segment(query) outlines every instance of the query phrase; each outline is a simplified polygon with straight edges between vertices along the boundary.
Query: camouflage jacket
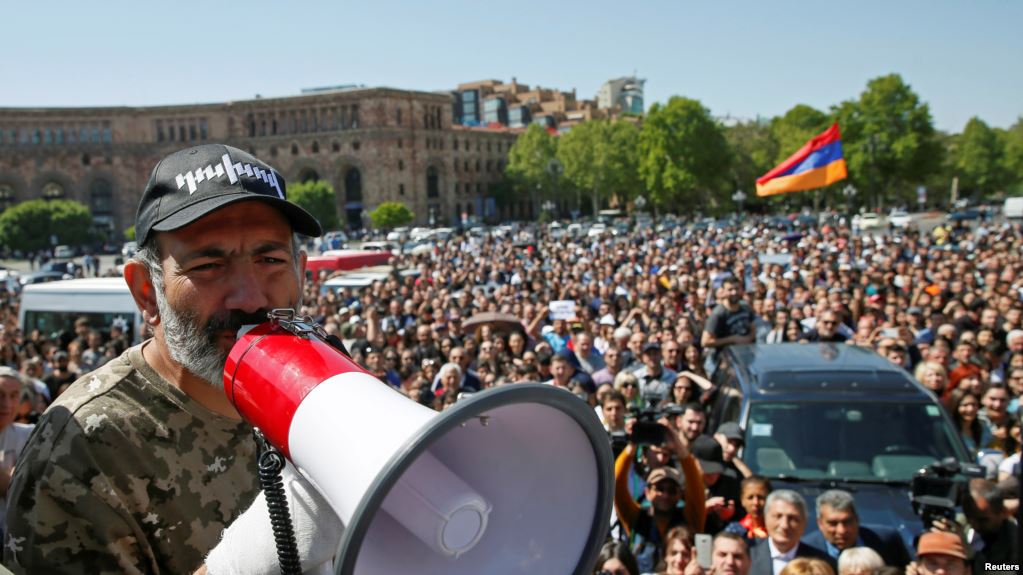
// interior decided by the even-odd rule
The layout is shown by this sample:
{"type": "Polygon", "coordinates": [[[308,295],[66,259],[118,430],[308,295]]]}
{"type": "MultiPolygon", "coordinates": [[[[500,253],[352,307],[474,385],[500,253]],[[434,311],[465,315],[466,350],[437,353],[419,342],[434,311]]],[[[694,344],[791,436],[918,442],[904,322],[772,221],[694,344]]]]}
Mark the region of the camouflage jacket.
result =
{"type": "Polygon", "coordinates": [[[9,493],[8,531],[4,543],[4,564],[16,573],[192,573],[218,541],[222,530],[252,503],[259,489],[255,469],[255,447],[249,425],[214,414],[165,381],[144,360],[139,345],[75,382],[43,415],[20,458],[9,493]]]}

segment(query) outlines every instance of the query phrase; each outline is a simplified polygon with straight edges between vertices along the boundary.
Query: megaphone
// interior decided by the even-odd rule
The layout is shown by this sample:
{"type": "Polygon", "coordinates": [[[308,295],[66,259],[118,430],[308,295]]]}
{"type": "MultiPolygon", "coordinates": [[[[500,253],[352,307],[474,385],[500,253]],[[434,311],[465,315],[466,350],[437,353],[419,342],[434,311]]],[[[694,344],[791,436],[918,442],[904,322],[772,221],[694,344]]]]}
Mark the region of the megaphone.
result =
{"type": "Polygon", "coordinates": [[[329,344],[321,328],[287,310],[273,310],[270,320],[242,334],[229,354],[224,376],[224,391],[243,418],[263,433],[326,499],[345,527],[335,558],[336,575],[486,575],[589,574],[608,530],[613,492],[613,461],[608,439],[592,408],[569,392],[542,384],[512,384],[477,393],[440,414],[411,400],[377,379],[329,344]]]}

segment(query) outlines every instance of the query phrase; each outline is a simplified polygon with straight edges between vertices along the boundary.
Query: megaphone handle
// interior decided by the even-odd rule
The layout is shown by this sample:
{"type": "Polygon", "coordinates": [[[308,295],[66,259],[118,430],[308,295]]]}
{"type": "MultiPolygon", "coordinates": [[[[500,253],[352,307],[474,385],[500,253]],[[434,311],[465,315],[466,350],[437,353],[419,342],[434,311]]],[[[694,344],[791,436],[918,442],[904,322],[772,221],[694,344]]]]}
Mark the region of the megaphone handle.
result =
{"type": "Polygon", "coordinates": [[[266,501],[277,551],[279,564],[282,575],[301,575],[301,565],[287,498],[284,490],[281,472],[285,465],[285,458],[274,446],[267,441],[259,429],[255,427],[254,434],[259,451],[258,460],[258,479],[266,501]]]}

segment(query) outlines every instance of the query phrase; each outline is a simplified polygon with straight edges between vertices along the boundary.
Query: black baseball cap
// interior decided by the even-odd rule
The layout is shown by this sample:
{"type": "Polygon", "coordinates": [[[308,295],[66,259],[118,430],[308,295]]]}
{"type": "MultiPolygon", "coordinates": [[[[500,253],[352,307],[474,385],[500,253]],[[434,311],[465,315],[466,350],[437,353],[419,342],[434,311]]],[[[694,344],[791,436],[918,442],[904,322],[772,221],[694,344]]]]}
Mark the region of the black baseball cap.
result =
{"type": "Polygon", "coordinates": [[[322,235],[322,229],[318,221],[304,209],[287,200],[285,181],[277,171],[243,150],[220,144],[207,144],[178,151],[162,159],[154,169],[143,193],[136,217],[136,241],[143,246],[152,231],[172,231],[188,225],[217,210],[237,202],[253,200],[263,201],[280,210],[290,222],[295,232],[312,237],[322,235]]]}

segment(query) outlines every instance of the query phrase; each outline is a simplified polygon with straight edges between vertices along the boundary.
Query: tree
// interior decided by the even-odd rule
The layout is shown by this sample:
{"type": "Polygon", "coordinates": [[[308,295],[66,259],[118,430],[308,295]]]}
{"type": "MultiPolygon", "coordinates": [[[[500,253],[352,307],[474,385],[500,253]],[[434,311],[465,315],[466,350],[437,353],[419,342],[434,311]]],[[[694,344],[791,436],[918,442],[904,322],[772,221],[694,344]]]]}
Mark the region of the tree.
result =
{"type": "Polygon", "coordinates": [[[937,140],[929,108],[899,75],[893,74],[872,79],[857,101],[845,101],[832,110],[832,118],[839,122],[843,138],[843,150],[850,178],[857,187],[875,200],[879,208],[885,200],[908,202],[913,200],[915,184],[923,183],[942,163],[942,148],[937,140]]]}
{"type": "Polygon", "coordinates": [[[638,128],[630,122],[620,121],[594,120],[577,125],[559,139],[557,157],[564,168],[564,178],[574,189],[587,192],[590,198],[593,215],[600,211],[600,206],[613,194],[623,201],[635,195],[638,187],[637,156],[638,128]]]}
{"type": "Polygon", "coordinates": [[[533,199],[534,206],[541,198],[550,199],[555,195],[558,174],[552,169],[552,161],[556,159],[557,142],[544,128],[537,124],[531,124],[510,149],[505,174],[518,189],[520,193],[525,192],[533,199]]]}
{"type": "Polygon", "coordinates": [[[123,236],[126,241],[136,241],[135,226],[133,225],[123,231],[123,236]]]}
{"type": "Polygon", "coordinates": [[[1002,161],[1002,170],[1005,175],[1007,185],[1023,188],[1023,118],[1019,118],[1014,125],[1000,134],[1004,151],[1002,161]]]}
{"type": "Polygon", "coordinates": [[[77,201],[60,199],[50,200],[39,199],[20,203],[4,211],[0,216],[0,244],[12,249],[27,252],[51,248],[51,236],[55,236],[58,244],[77,245],[89,243],[92,239],[90,232],[92,217],[87,207],[77,201]]]}
{"type": "Polygon", "coordinates": [[[719,186],[729,167],[729,150],[721,128],[712,118],[709,111],[696,100],[673,96],[666,105],[653,104],[639,134],[639,174],[655,207],[696,206],[718,203],[714,191],[720,192],[719,186]]]}
{"type": "Polygon", "coordinates": [[[774,118],[771,123],[771,131],[778,146],[772,167],[779,164],[801,148],[808,141],[828,128],[831,122],[829,118],[825,113],[806,105],[798,104],[791,109],[783,116],[774,118]]]}
{"type": "Polygon", "coordinates": [[[1002,142],[997,133],[977,117],[973,117],[967,123],[962,133],[956,138],[954,167],[956,175],[960,176],[960,187],[964,190],[972,190],[978,198],[999,188],[1004,180],[1002,172],[1003,164],[1002,142]]]}
{"type": "Polygon", "coordinates": [[[324,230],[334,230],[340,228],[340,221],[337,214],[336,197],[332,185],[328,182],[320,180],[296,183],[288,185],[288,199],[295,203],[307,211],[319,221],[324,230]]]}
{"type": "Polygon", "coordinates": [[[369,214],[374,227],[382,229],[391,229],[411,223],[414,219],[414,214],[405,204],[398,202],[383,202],[369,214]]]}
{"type": "Polygon", "coordinates": [[[724,133],[729,146],[732,159],[731,167],[732,183],[736,190],[743,190],[750,204],[763,204],[772,198],[757,198],[754,192],[756,188],[756,179],[765,174],[777,164],[776,159],[779,153],[779,145],[769,122],[758,120],[739,122],[725,129],[724,133]]]}

